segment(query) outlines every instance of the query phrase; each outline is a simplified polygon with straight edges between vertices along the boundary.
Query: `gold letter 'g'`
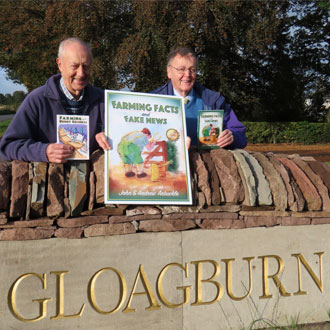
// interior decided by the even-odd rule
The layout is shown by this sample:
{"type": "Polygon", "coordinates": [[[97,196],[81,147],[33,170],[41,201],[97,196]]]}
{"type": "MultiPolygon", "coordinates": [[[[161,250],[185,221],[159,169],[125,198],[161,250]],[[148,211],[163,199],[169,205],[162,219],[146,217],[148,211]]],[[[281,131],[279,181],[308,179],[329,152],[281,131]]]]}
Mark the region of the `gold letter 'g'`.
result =
{"type": "Polygon", "coordinates": [[[25,318],[18,313],[16,305],[16,295],[17,289],[20,283],[26,278],[31,277],[35,277],[39,278],[42,283],[43,287],[43,289],[47,289],[46,276],[46,274],[40,275],[42,274],[32,273],[26,273],[28,274],[24,274],[17,279],[13,284],[9,292],[9,298],[8,296],[9,303],[9,307],[15,317],[19,320],[25,322],[33,322],[38,321],[42,319],[46,316],[47,312],[47,302],[51,300],[51,298],[35,299],[31,301],[35,302],[39,302],[40,311],[38,316],[34,318],[30,319],[25,318]]]}

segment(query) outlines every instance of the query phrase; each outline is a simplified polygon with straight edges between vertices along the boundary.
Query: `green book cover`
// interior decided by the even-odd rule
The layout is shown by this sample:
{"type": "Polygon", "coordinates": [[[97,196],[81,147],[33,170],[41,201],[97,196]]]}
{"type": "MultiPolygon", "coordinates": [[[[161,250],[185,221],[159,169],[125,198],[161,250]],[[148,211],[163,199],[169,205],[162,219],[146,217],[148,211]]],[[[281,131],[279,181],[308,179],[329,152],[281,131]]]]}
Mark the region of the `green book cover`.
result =
{"type": "Polygon", "coordinates": [[[207,149],[218,148],[217,144],[217,140],[219,136],[223,129],[223,124],[224,110],[209,110],[205,111],[201,109],[198,114],[198,125],[197,129],[198,143],[198,148],[203,149],[207,149]]]}

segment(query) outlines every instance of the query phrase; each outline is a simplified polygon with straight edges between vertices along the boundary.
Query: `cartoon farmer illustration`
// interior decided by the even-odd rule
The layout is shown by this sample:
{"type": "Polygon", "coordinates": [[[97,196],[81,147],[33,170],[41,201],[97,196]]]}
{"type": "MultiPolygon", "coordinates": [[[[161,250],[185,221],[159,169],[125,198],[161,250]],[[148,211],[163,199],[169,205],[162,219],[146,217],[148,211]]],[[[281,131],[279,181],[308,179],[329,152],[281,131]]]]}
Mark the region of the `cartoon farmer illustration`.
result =
{"type": "Polygon", "coordinates": [[[149,150],[153,149],[156,143],[156,140],[152,138],[150,130],[146,128],[143,128],[142,131],[134,131],[127,134],[122,137],[117,149],[118,152],[124,164],[125,174],[126,177],[133,177],[136,175],[133,171],[133,165],[136,165],[137,175],[138,178],[143,178],[148,175],[144,172],[144,163],[143,159],[141,155],[142,151],[145,147],[149,150]]]}
{"type": "Polygon", "coordinates": [[[203,140],[206,141],[210,141],[215,143],[217,138],[219,135],[219,128],[213,126],[211,122],[209,125],[203,128],[202,132],[203,136],[203,140]]]}

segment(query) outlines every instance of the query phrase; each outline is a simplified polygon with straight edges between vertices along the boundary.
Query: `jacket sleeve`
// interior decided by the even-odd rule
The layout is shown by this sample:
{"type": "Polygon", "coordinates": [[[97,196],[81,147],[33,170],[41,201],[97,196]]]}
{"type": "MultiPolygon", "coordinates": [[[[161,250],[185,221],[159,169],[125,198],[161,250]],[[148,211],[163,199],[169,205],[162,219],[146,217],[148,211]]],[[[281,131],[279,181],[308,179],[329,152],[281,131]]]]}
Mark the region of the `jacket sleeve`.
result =
{"type": "Polygon", "coordinates": [[[219,107],[218,109],[223,109],[225,110],[224,117],[224,125],[223,129],[228,129],[233,133],[234,137],[234,142],[229,146],[227,146],[231,149],[242,149],[246,147],[247,143],[245,132],[245,127],[238,119],[235,113],[229,104],[228,104],[224,101],[219,107]]]}
{"type": "Polygon", "coordinates": [[[0,157],[4,160],[15,160],[48,162],[46,154],[46,149],[49,143],[44,139],[39,140],[40,125],[38,115],[37,102],[34,102],[31,97],[27,96],[21,105],[5,133],[0,142],[0,157]]]}

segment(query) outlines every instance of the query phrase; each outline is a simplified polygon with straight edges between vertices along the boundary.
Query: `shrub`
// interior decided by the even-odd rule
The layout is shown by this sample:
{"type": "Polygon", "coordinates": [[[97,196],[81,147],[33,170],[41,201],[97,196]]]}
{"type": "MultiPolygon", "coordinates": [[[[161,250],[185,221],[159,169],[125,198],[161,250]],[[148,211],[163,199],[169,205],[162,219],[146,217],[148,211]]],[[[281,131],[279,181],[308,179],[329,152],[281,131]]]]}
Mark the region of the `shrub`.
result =
{"type": "Polygon", "coordinates": [[[311,123],[304,121],[302,122],[277,122],[273,123],[265,122],[244,122],[248,143],[254,144],[259,143],[290,143],[313,144],[317,143],[321,144],[330,142],[330,123],[311,123]]]}

